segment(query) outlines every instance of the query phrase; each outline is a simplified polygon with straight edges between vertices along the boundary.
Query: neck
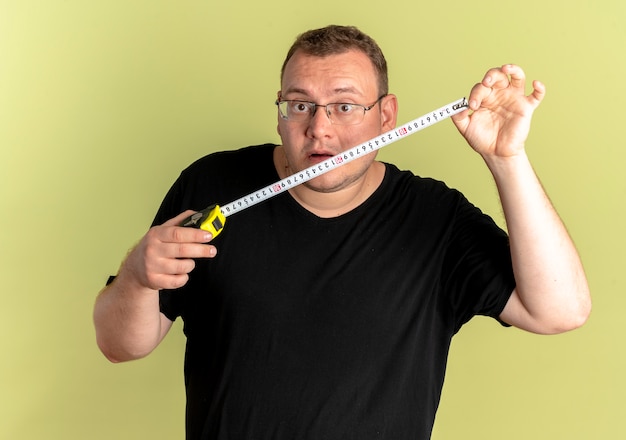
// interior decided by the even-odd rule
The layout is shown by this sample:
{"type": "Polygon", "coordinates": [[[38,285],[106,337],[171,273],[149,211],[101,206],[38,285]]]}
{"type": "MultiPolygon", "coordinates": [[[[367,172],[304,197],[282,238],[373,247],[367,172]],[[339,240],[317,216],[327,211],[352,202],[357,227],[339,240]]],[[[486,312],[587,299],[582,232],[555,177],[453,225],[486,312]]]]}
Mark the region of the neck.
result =
{"type": "MultiPolygon", "coordinates": [[[[373,194],[383,181],[385,173],[385,165],[373,160],[364,173],[353,180],[347,180],[345,184],[335,189],[329,190],[322,190],[316,187],[315,179],[290,189],[289,193],[300,205],[312,213],[322,218],[333,218],[349,212],[362,204],[373,194]]],[[[274,152],[274,161],[276,169],[281,179],[287,177],[297,171],[290,168],[282,148],[278,146],[274,152]]],[[[339,172],[340,168],[330,172],[339,172]]]]}

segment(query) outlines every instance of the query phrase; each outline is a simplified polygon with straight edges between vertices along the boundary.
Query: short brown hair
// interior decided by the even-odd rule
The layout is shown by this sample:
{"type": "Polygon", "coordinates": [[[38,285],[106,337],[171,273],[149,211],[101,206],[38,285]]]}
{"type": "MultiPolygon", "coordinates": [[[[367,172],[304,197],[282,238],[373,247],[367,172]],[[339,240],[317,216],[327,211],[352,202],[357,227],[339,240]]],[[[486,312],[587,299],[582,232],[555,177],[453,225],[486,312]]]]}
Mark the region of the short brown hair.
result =
{"type": "Polygon", "coordinates": [[[284,74],[285,68],[288,62],[297,50],[309,55],[321,57],[343,53],[353,49],[359,50],[366,54],[372,63],[378,76],[379,95],[386,95],[388,92],[388,77],[387,64],[381,49],[373,39],[353,26],[345,26],[331,25],[326,27],[318,29],[310,30],[299,35],[289,50],[285,60],[281,69],[281,81],[284,74]]]}

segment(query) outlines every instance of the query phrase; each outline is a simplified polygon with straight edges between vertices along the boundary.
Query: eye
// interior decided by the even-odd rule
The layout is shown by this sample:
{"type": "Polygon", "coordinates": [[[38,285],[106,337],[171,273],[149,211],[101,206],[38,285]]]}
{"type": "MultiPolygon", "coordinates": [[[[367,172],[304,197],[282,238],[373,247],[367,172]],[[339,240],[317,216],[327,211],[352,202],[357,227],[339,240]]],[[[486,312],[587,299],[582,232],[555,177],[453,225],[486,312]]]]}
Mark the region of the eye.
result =
{"type": "Polygon", "coordinates": [[[335,106],[337,113],[342,114],[348,114],[354,111],[355,107],[353,104],[345,103],[339,103],[335,105],[335,106]]]}
{"type": "Polygon", "coordinates": [[[300,101],[292,101],[288,104],[290,104],[289,110],[294,113],[306,113],[310,112],[310,107],[307,103],[300,101]]]}

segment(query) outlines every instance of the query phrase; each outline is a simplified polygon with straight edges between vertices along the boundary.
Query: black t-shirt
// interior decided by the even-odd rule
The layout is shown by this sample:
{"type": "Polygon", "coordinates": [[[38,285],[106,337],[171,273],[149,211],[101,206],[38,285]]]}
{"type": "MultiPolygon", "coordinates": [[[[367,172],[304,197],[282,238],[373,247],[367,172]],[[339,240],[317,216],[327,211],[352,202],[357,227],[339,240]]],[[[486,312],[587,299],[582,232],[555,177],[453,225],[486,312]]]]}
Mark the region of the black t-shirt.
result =
{"type": "MultiPolygon", "coordinates": [[[[359,439],[429,439],[441,392],[451,337],[474,315],[480,314],[498,318],[514,287],[507,235],[459,193],[434,180],[417,177],[387,163],[383,183],[365,203],[345,215],[329,219],[319,218],[300,206],[287,192],[227,218],[223,232],[213,241],[219,250],[216,258],[198,261],[187,285],[175,291],[161,291],[161,310],[169,319],[183,318],[186,337],[185,380],[187,395],[187,439],[359,439]]],[[[224,204],[279,180],[272,161],[273,145],[269,144],[205,156],[184,171],[168,193],[154,222],[159,224],[187,209],[201,209],[213,203],[224,204]]]]}

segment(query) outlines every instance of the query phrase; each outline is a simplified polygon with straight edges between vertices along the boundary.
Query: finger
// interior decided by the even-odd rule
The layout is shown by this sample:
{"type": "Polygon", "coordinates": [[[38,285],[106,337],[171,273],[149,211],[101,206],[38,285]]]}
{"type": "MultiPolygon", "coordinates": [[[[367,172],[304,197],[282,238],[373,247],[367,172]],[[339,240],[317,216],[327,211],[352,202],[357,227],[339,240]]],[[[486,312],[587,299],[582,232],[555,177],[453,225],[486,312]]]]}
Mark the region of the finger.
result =
{"type": "Polygon", "coordinates": [[[160,238],[163,242],[176,243],[209,243],[213,238],[211,233],[202,229],[189,227],[175,226],[169,226],[163,228],[162,234],[160,238]]]}
{"type": "Polygon", "coordinates": [[[536,79],[533,83],[533,91],[529,97],[529,101],[533,106],[534,109],[539,105],[545,96],[546,92],[545,85],[541,82],[536,79]]]}
{"type": "Polygon", "coordinates": [[[188,210],[171,219],[161,225],[154,228],[150,232],[154,233],[161,242],[168,243],[206,243],[212,240],[212,235],[207,231],[198,228],[184,227],[180,226],[181,222],[197,211],[188,210]]]}
{"type": "Polygon", "coordinates": [[[506,64],[501,67],[502,72],[509,76],[510,80],[510,85],[516,88],[524,89],[526,81],[526,75],[521,67],[513,64],[506,64]]]}
{"type": "Polygon", "coordinates": [[[217,248],[212,245],[201,243],[146,243],[144,247],[144,253],[146,261],[154,261],[159,262],[167,260],[177,260],[203,258],[214,258],[217,254],[217,248]]]}
{"type": "Polygon", "coordinates": [[[480,108],[483,101],[491,94],[492,90],[490,87],[484,85],[484,79],[483,82],[475,84],[473,88],[471,89],[468,100],[469,108],[474,111],[480,108]]]}
{"type": "Polygon", "coordinates": [[[217,252],[217,250],[215,246],[202,243],[169,243],[163,245],[162,255],[166,258],[177,259],[211,258],[215,256],[217,252]]]}
{"type": "Polygon", "coordinates": [[[165,289],[177,289],[184,286],[188,282],[189,278],[189,274],[180,274],[164,277],[163,284],[165,289]]]}
{"type": "Polygon", "coordinates": [[[487,71],[481,82],[483,86],[489,89],[502,89],[508,87],[510,83],[508,74],[504,72],[503,68],[499,67],[500,68],[493,68],[487,71]]]}
{"type": "Polygon", "coordinates": [[[192,271],[195,267],[195,261],[192,259],[160,258],[159,259],[151,260],[147,266],[147,273],[153,276],[186,274],[192,271]]]}
{"type": "Polygon", "coordinates": [[[163,274],[155,275],[148,281],[155,290],[168,289],[176,289],[181,287],[185,285],[188,281],[189,277],[188,273],[183,273],[179,274],[167,275],[163,274]]]}

